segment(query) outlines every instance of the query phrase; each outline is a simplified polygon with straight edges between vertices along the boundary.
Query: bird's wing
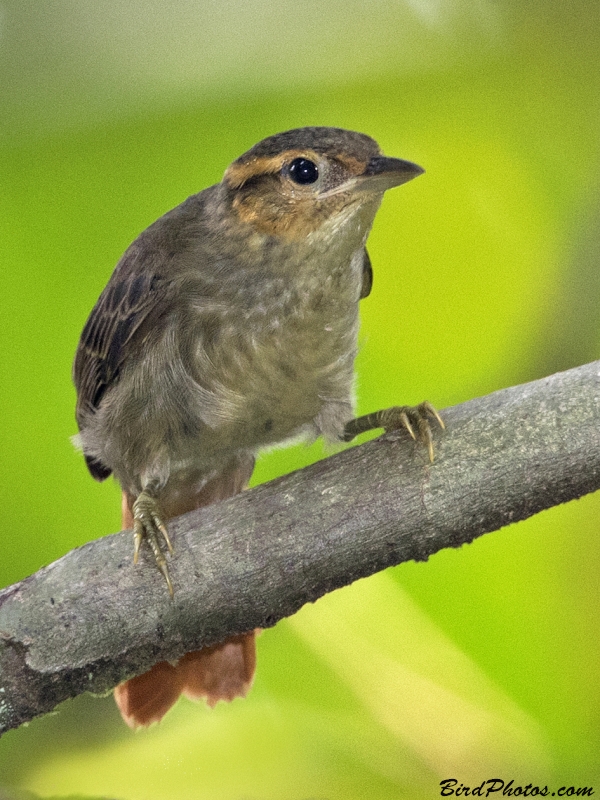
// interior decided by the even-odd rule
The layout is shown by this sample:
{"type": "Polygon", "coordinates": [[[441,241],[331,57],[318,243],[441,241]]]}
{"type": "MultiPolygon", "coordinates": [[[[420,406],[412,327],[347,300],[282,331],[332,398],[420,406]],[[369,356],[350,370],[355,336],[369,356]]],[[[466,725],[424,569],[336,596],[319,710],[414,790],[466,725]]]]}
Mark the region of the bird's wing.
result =
{"type": "Polygon", "coordinates": [[[365,247],[364,251],[362,285],[360,299],[367,297],[371,292],[373,281],[373,270],[368,252],[365,247]]]}
{"type": "MultiPolygon", "coordinates": [[[[98,408],[106,391],[118,380],[120,369],[125,358],[128,344],[150,314],[159,313],[168,292],[169,281],[160,276],[160,258],[153,264],[147,253],[142,258],[141,249],[134,244],[125,254],[119,263],[92,311],[82,333],[74,361],[73,376],[78,396],[77,401],[76,416],[79,427],[83,425],[85,417],[98,408]]],[[[86,458],[90,471],[95,478],[102,480],[111,473],[105,466],[86,458]]]]}

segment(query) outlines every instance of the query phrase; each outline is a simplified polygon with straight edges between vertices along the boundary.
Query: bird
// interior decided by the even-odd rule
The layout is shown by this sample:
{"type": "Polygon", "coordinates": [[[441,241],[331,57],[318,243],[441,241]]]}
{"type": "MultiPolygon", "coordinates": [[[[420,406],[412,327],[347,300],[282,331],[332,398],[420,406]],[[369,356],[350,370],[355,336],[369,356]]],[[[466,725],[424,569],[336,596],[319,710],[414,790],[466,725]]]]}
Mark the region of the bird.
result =
{"type": "MultiPolygon", "coordinates": [[[[370,294],[374,275],[365,243],[385,192],[425,172],[413,162],[383,155],[376,141],[363,133],[332,127],[302,127],[266,137],[230,164],[220,182],[190,197],[142,231],[122,256],[84,326],[73,365],[78,433],[75,438],[93,478],[101,482],[113,474],[122,488],[122,526],[133,530],[135,564],[144,543],[149,546],[171,596],[175,590],[168,565],[173,552],[167,520],[199,507],[231,497],[246,488],[260,449],[300,438],[344,442],[369,429],[404,429],[433,455],[431,421],[444,422],[428,401],[416,406],[399,406],[354,418],[355,358],[358,350],[359,302],[370,294]]],[[[255,630],[182,657],[177,663],[162,662],[115,688],[115,699],[125,722],[134,729],[160,720],[181,694],[213,704],[247,694],[255,671],[255,630]]]]}

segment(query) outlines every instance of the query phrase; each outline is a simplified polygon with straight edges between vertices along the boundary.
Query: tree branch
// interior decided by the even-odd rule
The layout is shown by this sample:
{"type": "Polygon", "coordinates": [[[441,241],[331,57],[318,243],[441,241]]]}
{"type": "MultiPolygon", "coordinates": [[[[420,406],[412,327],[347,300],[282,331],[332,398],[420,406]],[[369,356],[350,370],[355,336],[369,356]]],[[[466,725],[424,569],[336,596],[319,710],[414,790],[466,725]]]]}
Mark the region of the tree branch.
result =
{"type": "Polygon", "coordinates": [[[48,711],[62,701],[85,691],[102,692],[164,659],[173,660],[190,651],[256,627],[269,627],[325,593],[405,560],[424,560],[442,548],[460,546],[480,535],[600,488],[600,361],[532,383],[507,389],[443,411],[448,430],[436,433],[436,462],[430,466],[424,449],[414,445],[405,433],[389,434],[220,503],[183,516],[169,523],[176,552],[170,566],[176,597],[171,600],[146,548],[141,564],[133,568],[131,532],[121,532],[87,544],[0,593],[0,733],[48,711]]]}

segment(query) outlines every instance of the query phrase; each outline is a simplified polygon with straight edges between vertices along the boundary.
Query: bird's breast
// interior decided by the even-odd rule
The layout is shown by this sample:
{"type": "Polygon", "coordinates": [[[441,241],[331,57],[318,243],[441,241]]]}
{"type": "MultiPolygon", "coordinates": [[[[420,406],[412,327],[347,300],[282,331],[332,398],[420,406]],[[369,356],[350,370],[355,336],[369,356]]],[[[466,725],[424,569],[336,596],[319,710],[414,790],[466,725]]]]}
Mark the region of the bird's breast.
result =
{"type": "Polygon", "coordinates": [[[352,410],[354,365],[358,333],[358,305],[361,278],[357,259],[325,272],[316,268],[285,277],[265,277],[250,290],[252,296],[231,300],[217,331],[214,327],[210,341],[202,335],[199,339],[196,355],[197,382],[210,392],[213,398],[211,413],[213,423],[221,434],[252,448],[283,441],[312,425],[327,404],[338,404],[346,410],[340,416],[348,419],[352,410]]]}

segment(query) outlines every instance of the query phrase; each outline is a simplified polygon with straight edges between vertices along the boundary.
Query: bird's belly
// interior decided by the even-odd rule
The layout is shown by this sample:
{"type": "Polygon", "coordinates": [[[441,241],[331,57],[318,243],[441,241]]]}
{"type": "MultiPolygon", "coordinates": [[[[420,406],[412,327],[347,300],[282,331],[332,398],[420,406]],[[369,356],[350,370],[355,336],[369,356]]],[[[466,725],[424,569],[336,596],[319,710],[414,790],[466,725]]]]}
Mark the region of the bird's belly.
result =
{"type": "Polygon", "coordinates": [[[311,433],[310,429],[326,403],[337,402],[352,407],[352,371],[344,363],[337,371],[332,364],[321,371],[310,371],[293,364],[272,365],[268,371],[263,368],[249,377],[242,392],[243,402],[236,416],[221,423],[214,431],[214,437],[224,443],[225,439],[232,447],[239,446],[253,449],[266,445],[281,442],[302,432],[311,433]]]}
{"type": "Polygon", "coordinates": [[[341,436],[345,424],[352,416],[353,386],[358,320],[356,314],[336,319],[337,323],[315,324],[289,325],[251,337],[221,342],[221,354],[201,349],[205,363],[198,357],[193,364],[178,357],[162,364],[147,358],[124,374],[82,433],[84,450],[111,467],[122,484],[138,491],[144,475],[156,477],[162,484],[179,472],[197,475],[199,480],[222,469],[239,452],[254,453],[263,447],[280,443],[299,435],[315,437],[321,434],[332,441],[341,436]]]}
{"type": "Polygon", "coordinates": [[[323,433],[331,439],[341,435],[344,423],[352,416],[354,365],[356,351],[357,321],[352,319],[341,322],[339,326],[327,325],[320,331],[308,325],[303,330],[279,331],[238,350],[236,358],[222,369],[220,380],[213,384],[217,424],[206,433],[205,444],[210,447],[208,439],[225,444],[254,450],[263,446],[278,443],[302,433],[316,435],[323,433]],[[339,419],[336,430],[321,430],[318,419],[326,406],[339,406],[339,419]]]}

